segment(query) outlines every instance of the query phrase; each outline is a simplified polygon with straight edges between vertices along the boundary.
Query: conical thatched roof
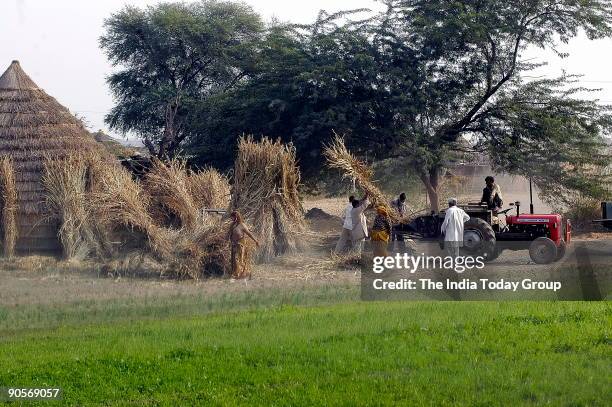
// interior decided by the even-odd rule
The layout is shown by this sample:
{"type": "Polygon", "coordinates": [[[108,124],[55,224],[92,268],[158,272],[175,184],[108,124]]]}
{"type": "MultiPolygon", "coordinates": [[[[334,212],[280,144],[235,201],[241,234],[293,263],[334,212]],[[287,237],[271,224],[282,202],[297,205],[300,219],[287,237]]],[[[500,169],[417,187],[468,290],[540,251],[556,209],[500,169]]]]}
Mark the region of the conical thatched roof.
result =
{"type": "Polygon", "coordinates": [[[50,221],[44,203],[43,187],[41,181],[45,157],[61,158],[73,152],[100,148],[78,119],[73,116],[68,110],[37,86],[22,69],[18,61],[13,61],[6,71],[0,77],[0,156],[7,156],[12,159],[15,169],[19,205],[18,216],[19,239],[17,243],[17,250],[22,252],[53,251],[60,249],[57,237],[57,226],[50,221]]]}

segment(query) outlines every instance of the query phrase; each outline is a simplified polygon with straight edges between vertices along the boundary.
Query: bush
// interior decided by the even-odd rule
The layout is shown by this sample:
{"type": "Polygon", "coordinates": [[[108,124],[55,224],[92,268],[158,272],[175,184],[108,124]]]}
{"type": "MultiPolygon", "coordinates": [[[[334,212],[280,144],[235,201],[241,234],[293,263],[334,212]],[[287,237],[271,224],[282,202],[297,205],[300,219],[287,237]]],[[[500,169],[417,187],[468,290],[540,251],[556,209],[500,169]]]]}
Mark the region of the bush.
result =
{"type": "Polygon", "coordinates": [[[593,220],[601,218],[601,205],[600,201],[589,197],[576,196],[567,207],[553,210],[554,212],[561,213],[565,219],[570,219],[574,229],[582,231],[591,231],[599,229],[601,226],[593,222],[593,220]]]}

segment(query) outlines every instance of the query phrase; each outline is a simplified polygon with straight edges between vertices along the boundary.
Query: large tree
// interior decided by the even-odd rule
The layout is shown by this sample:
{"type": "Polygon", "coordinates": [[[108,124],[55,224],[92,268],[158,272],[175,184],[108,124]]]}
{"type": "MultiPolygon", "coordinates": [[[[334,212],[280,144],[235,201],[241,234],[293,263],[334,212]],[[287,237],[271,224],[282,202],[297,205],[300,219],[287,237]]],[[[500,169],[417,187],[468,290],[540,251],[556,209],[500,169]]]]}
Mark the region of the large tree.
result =
{"type": "MultiPolygon", "coordinates": [[[[295,144],[300,160],[300,166],[307,176],[319,176],[321,167],[321,145],[329,140],[334,131],[349,135],[354,146],[365,153],[367,145],[380,151],[381,140],[392,140],[393,128],[393,111],[387,108],[390,104],[387,93],[382,91],[384,78],[380,76],[381,63],[376,46],[372,41],[368,22],[341,24],[337,20],[355,15],[352,11],[329,15],[322,12],[314,24],[306,26],[271,25],[262,44],[260,61],[250,79],[229,93],[221,95],[200,106],[210,119],[202,125],[194,138],[190,139],[189,150],[201,163],[212,163],[219,166],[231,165],[233,150],[226,147],[234,144],[236,136],[243,133],[279,137],[295,144]]],[[[391,69],[398,71],[411,69],[411,66],[397,66],[391,69]]],[[[399,99],[393,102],[408,104],[409,100],[399,99]]]]}
{"type": "Polygon", "coordinates": [[[210,149],[220,137],[225,147],[241,132],[279,136],[295,143],[306,172],[320,165],[320,148],[334,130],[345,135],[350,147],[373,158],[393,157],[407,162],[426,187],[433,211],[439,209],[438,190],[444,167],[457,152],[488,153],[495,168],[531,177],[543,190],[563,196],[568,190],[581,190],[593,195],[602,194],[601,181],[591,176],[611,160],[603,148],[603,136],[612,129],[609,109],[590,100],[581,99],[571,76],[548,80],[526,81],[527,74],[540,65],[523,60],[522,55],[528,48],[552,48],[583,31],[591,39],[611,36],[612,6],[604,0],[529,0],[517,1],[487,0],[395,0],[387,2],[387,12],[363,20],[351,21],[351,13],[321,14],[314,24],[307,26],[276,26],[269,32],[262,48],[262,58],[250,80],[203,108],[211,118],[192,140],[190,146],[202,159],[223,158],[223,154],[210,149]]]}
{"type": "Polygon", "coordinates": [[[258,46],[264,27],[258,15],[248,6],[234,2],[206,0],[194,3],[164,3],[144,9],[128,6],[105,21],[106,32],[100,39],[101,46],[114,66],[119,69],[108,78],[108,83],[117,103],[105,119],[111,128],[125,133],[132,132],[139,136],[152,154],[162,157],[171,156],[177,152],[182,142],[192,135],[193,123],[208,120],[197,107],[209,98],[230,90],[246,79],[256,64],[258,46]]]}
{"type": "Polygon", "coordinates": [[[529,0],[515,1],[493,0],[392,0],[386,2],[388,8],[375,32],[375,38],[393,59],[409,58],[417,68],[410,71],[419,73],[413,86],[403,87],[408,98],[413,101],[410,108],[398,111],[396,125],[401,134],[396,138],[398,150],[404,157],[412,161],[428,192],[433,210],[439,209],[438,190],[440,175],[449,152],[463,148],[469,140],[477,148],[486,148],[496,165],[502,169],[534,177],[546,191],[553,185],[559,190],[580,188],[595,194],[601,190],[597,180],[592,179],[592,168],[608,164],[610,158],[603,154],[603,135],[611,129],[609,110],[590,101],[578,98],[568,77],[527,83],[521,78],[539,65],[523,61],[521,56],[528,47],[554,48],[558,41],[566,42],[582,31],[591,39],[610,36],[612,32],[612,5],[606,0],[529,0]]]}

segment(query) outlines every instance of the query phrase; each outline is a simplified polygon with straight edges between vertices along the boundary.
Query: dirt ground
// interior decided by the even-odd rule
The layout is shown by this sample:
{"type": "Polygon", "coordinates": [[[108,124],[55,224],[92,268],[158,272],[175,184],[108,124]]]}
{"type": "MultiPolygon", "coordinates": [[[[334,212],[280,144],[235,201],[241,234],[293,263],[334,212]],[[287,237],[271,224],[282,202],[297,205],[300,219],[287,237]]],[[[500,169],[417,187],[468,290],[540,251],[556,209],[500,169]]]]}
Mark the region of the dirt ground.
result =
{"type": "MultiPolygon", "coordinates": [[[[307,200],[304,206],[307,212],[314,208],[320,208],[324,213],[315,210],[317,216],[306,216],[313,232],[308,239],[309,249],[302,253],[278,258],[270,264],[255,265],[252,280],[235,281],[223,278],[210,278],[197,281],[187,280],[181,281],[151,276],[127,277],[109,273],[97,263],[73,263],[61,261],[51,257],[32,256],[0,261],[0,306],[14,306],[24,304],[49,304],[134,298],[150,298],[208,293],[246,291],[270,288],[299,287],[311,287],[337,284],[358,286],[360,279],[358,268],[339,266],[337,259],[330,258],[330,252],[336,242],[341,225],[340,215],[345,205],[344,198],[307,200]]],[[[498,269],[524,269],[529,271],[546,270],[548,266],[536,266],[529,260],[528,251],[505,251],[494,263],[498,269]]],[[[611,239],[612,234],[601,233],[581,236],[576,241],[611,239]]]]}

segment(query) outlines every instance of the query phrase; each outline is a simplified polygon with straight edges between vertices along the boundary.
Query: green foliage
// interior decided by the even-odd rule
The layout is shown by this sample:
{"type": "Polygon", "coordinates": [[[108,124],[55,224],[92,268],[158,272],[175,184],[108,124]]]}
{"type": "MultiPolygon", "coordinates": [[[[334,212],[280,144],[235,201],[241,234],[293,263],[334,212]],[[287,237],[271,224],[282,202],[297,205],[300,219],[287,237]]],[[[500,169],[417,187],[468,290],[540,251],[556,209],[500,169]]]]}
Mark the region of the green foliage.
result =
{"type": "Polygon", "coordinates": [[[566,42],[582,31],[591,39],[612,36],[612,3],[604,0],[473,0],[459,1],[386,0],[387,10],[376,15],[360,9],[330,15],[322,12],[312,25],[288,25],[273,23],[265,29],[257,16],[241,4],[212,2],[162,5],[144,11],[128,8],[109,19],[102,43],[113,63],[128,67],[108,80],[119,102],[108,118],[114,128],[138,132],[156,153],[175,151],[184,145],[196,164],[228,168],[233,162],[236,139],[241,134],[264,135],[294,142],[305,178],[321,176],[321,146],[335,131],[345,135],[348,147],[372,161],[396,158],[426,185],[432,209],[437,209],[440,178],[446,164],[460,153],[487,153],[498,170],[532,177],[541,190],[564,199],[576,190],[597,198],[604,192],[593,175],[610,163],[610,155],[602,149],[604,135],[612,133],[611,109],[578,97],[571,75],[552,80],[525,81],[531,71],[541,65],[522,60],[522,54],[528,47],[553,48],[559,41],[566,42]],[[195,72],[207,85],[200,87],[187,79],[195,72]],[[170,76],[184,73],[177,87],[170,76]]]}
{"type": "Polygon", "coordinates": [[[261,50],[260,62],[251,80],[242,84],[231,93],[223,95],[202,108],[209,113],[210,120],[204,123],[197,136],[189,141],[189,151],[198,159],[221,166],[231,164],[234,152],[226,147],[234,145],[236,136],[243,133],[279,137],[286,141],[293,141],[296,146],[301,166],[306,175],[318,174],[321,167],[321,143],[328,139],[333,130],[354,135],[355,139],[368,140],[373,145],[386,138],[391,128],[391,112],[373,108],[383,96],[373,86],[377,79],[378,63],[375,58],[375,46],[367,39],[367,32],[360,32],[359,27],[354,25],[338,26],[322,13],[319,21],[312,26],[304,27],[277,25],[271,27],[261,50]],[[372,126],[372,121],[378,121],[380,125],[372,126]]]}
{"type": "Polygon", "coordinates": [[[230,89],[246,77],[255,64],[256,55],[253,51],[257,46],[263,27],[259,17],[251,8],[242,4],[224,1],[205,0],[197,3],[164,3],[144,9],[128,6],[105,21],[106,33],[100,38],[100,43],[112,64],[120,69],[109,77],[108,82],[117,103],[106,119],[111,129],[134,133],[141,137],[151,152],[161,157],[173,154],[184,140],[190,136],[192,122],[207,119],[198,116],[197,106],[208,98],[230,89]]]}
{"type": "MultiPolygon", "coordinates": [[[[442,302],[352,303],[314,307],[279,306],[244,312],[221,312],[201,317],[161,319],[32,330],[5,330],[0,333],[0,383],[23,387],[62,386],[64,399],[60,405],[96,405],[100,404],[141,405],[396,405],[408,402],[412,405],[517,405],[530,404],[605,405],[609,391],[609,338],[610,306],[604,302],[472,303],[442,302]]],[[[44,402],[54,406],[61,402],[44,402]]]]}
{"type": "Polygon", "coordinates": [[[525,83],[518,83],[508,91],[501,91],[495,103],[488,106],[486,115],[482,115],[477,124],[486,136],[480,136],[479,143],[488,151],[494,166],[506,171],[532,178],[540,188],[542,197],[555,205],[570,204],[575,198],[575,192],[580,191],[586,196],[598,199],[605,199],[608,192],[607,187],[610,181],[610,174],[606,175],[604,170],[611,162],[609,148],[601,135],[612,130],[612,119],[609,106],[599,106],[596,102],[575,97],[576,93],[585,89],[569,87],[572,78],[562,77],[550,80],[536,80],[525,83]]]}
{"type": "Polygon", "coordinates": [[[580,196],[576,196],[563,205],[559,205],[555,210],[556,213],[561,213],[565,219],[570,219],[572,223],[572,229],[579,231],[602,231],[602,225],[592,221],[596,219],[601,219],[602,215],[601,205],[601,201],[591,198],[580,196]]]}

